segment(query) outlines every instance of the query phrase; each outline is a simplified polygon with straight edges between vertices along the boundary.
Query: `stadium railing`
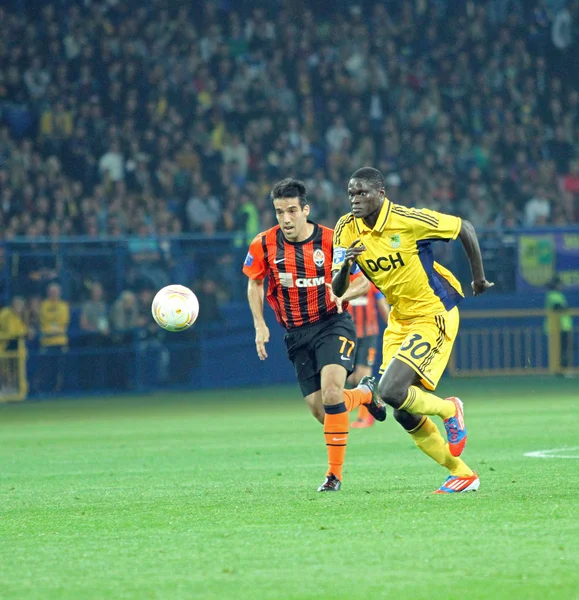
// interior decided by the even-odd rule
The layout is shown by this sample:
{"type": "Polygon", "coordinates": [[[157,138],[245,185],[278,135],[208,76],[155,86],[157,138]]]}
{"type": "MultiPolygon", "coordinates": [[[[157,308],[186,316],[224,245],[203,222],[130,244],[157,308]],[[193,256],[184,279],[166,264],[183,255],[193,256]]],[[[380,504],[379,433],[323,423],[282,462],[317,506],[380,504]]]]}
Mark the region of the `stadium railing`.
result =
{"type": "Polygon", "coordinates": [[[64,297],[72,301],[80,299],[85,291],[85,281],[98,280],[106,287],[111,303],[124,290],[139,287],[159,288],[169,283],[181,283],[191,286],[198,280],[209,277],[225,283],[226,291],[234,297],[242,297],[238,287],[241,282],[240,268],[247,252],[246,238],[241,234],[220,234],[211,237],[196,235],[139,238],[135,237],[114,238],[110,237],[39,238],[33,240],[22,238],[0,241],[0,306],[8,305],[11,297],[18,294],[26,296],[43,295],[47,282],[56,279],[62,284],[64,297]]]}
{"type": "MultiPolygon", "coordinates": [[[[56,276],[62,284],[65,298],[78,298],[86,279],[99,279],[114,298],[137,281],[145,281],[155,288],[169,282],[191,283],[203,277],[210,277],[226,283],[231,299],[240,300],[245,297],[245,284],[241,268],[250,240],[245,233],[225,233],[212,236],[186,235],[163,237],[95,237],[15,239],[0,241],[0,305],[6,305],[15,293],[27,295],[42,293],[46,282],[56,276]]],[[[494,281],[501,293],[513,293],[546,284],[557,268],[568,265],[561,274],[566,283],[579,289],[579,227],[478,231],[488,279],[494,281]]],[[[434,244],[435,258],[452,269],[462,282],[470,282],[469,266],[460,244],[434,244]]]]}
{"type": "Polygon", "coordinates": [[[560,311],[540,309],[505,309],[501,310],[461,311],[461,328],[449,364],[449,374],[454,377],[534,375],[552,374],[579,375],[579,332],[575,327],[568,333],[561,330],[561,317],[565,315],[575,318],[579,317],[579,309],[560,311]]]}
{"type": "MultiPolygon", "coordinates": [[[[267,369],[261,368],[255,356],[251,318],[246,301],[246,281],[241,271],[249,241],[244,234],[223,234],[212,237],[189,235],[165,238],[128,238],[17,239],[0,241],[0,307],[8,304],[12,295],[43,296],[47,282],[56,278],[63,284],[64,297],[71,302],[73,316],[69,333],[71,344],[65,353],[40,349],[32,343],[28,348],[27,372],[22,367],[22,353],[3,357],[4,369],[19,386],[10,396],[25,397],[27,383],[13,373],[27,373],[31,395],[164,389],[170,387],[190,388],[244,386],[292,382],[294,378],[284,352],[281,329],[273,322],[271,311],[267,310],[272,338],[267,369]],[[207,277],[216,280],[227,300],[221,309],[225,319],[218,325],[196,324],[190,338],[169,336],[156,339],[136,332],[132,340],[121,344],[96,345],[78,334],[79,300],[84,296],[86,280],[99,279],[107,288],[109,305],[126,289],[157,289],[168,283],[183,283],[196,290],[199,281],[207,277]],[[168,363],[168,374],[162,371],[168,363]]],[[[577,372],[579,333],[566,336],[566,352],[555,340],[563,338],[554,321],[548,337],[545,333],[544,287],[560,270],[569,291],[569,306],[579,306],[579,229],[479,231],[488,278],[496,283],[495,291],[482,299],[468,299],[463,305],[461,329],[449,369],[453,376],[577,372]]],[[[455,272],[467,290],[470,283],[469,267],[460,244],[436,244],[437,259],[455,272]]],[[[0,372],[0,386],[4,385],[5,376],[0,372]]]]}
{"type": "Polygon", "coordinates": [[[19,338],[15,340],[8,340],[0,335],[0,402],[19,401],[26,399],[28,392],[28,382],[26,369],[27,361],[27,352],[25,338],[19,338]]]}

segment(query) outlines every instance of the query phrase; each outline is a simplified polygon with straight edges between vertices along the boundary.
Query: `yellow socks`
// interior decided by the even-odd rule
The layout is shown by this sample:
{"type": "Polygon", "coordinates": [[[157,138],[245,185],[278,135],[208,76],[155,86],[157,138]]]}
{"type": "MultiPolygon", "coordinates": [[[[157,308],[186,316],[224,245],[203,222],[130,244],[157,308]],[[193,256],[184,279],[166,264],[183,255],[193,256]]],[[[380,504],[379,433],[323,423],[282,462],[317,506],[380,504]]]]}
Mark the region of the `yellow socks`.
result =
{"type": "Polygon", "coordinates": [[[456,412],[456,408],[453,402],[448,400],[444,400],[431,393],[427,392],[416,386],[411,386],[408,391],[408,394],[403,404],[398,408],[412,414],[437,415],[444,419],[454,416],[456,412]]]}
{"type": "Polygon", "coordinates": [[[408,432],[420,450],[442,466],[447,468],[452,476],[466,477],[471,476],[473,472],[460,458],[454,457],[450,454],[448,445],[440,433],[435,423],[425,415],[418,426],[414,429],[408,432]]]}

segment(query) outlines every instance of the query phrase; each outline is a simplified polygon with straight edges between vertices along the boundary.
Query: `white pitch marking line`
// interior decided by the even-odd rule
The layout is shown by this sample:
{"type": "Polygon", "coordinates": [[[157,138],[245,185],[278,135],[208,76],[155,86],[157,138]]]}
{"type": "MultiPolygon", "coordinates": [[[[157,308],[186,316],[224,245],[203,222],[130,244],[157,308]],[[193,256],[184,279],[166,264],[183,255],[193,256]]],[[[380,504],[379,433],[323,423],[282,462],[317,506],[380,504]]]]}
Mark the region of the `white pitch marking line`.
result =
{"type": "Polygon", "coordinates": [[[556,449],[551,449],[528,452],[523,455],[527,457],[538,458],[552,458],[575,459],[579,459],[579,445],[574,447],[568,447],[556,449]]]}

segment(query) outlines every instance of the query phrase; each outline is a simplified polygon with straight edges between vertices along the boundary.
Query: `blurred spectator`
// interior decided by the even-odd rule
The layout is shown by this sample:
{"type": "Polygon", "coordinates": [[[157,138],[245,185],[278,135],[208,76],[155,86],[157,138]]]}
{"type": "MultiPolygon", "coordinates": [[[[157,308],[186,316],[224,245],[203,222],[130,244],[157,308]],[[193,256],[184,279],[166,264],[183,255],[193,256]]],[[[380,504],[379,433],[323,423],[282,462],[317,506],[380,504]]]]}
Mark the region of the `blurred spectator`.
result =
{"type": "Polygon", "coordinates": [[[36,384],[41,384],[43,390],[57,391],[62,388],[64,361],[62,356],[68,349],[68,328],[70,320],[70,307],[68,302],[62,299],[62,293],[61,286],[57,283],[51,283],[47,288],[47,296],[40,306],[40,346],[44,355],[40,372],[40,379],[36,384]]]}
{"type": "Polygon", "coordinates": [[[118,360],[117,356],[106,353],[99,349],[110,345],[108,314],[107,308],[104,298],[104,291],[101,283],[96,281],[88,284],[90,291],[90,299],[84,302],[81,307],[80,320],[80,345],[94,350],[81,354],[79,362],[79,378],[84,389],[89,390],[102,389],[106,384],[111,383],[111,373],[114,369],[114,362],[118,360]]]}
{"type": "Polygon", "coordinates": [[[144,289],[139,292],[137,299],[139,332],[137,349],[140,355],[141,360],[145,366],[145,372],[143,376],[143,380],[154,385],[166,382],[168,378],[168,370],[170,358],[169,352],[164,342],[166,332],[155,323],[151,316],[151,307],[154,296],[154,292],[149,289],[144,289]]]}
{"type": "MultiPolygon", "coordinates": [[[[523,202],[534,193],[527,189],[552,159],[560,176],[568,175],[579,146],[579,98],[574,29],[578,20],[577,4],[489,0],[483,4],[464,3],[455,11],[448,2],[395,4],[364,3],[369,12],[339,4],[331,12],[320,7],[285,19],[290,4],[284,0],[252,13],[233,2],[225,12],[203,5],[194,20],[181,10],[127,0],[119,13],[116,3],[105,3],[96,11],[92,3],[70,6],[49,0],[40,18],[30,2],[9,8],[1,24],[3,69],[0,97],[21,103],[23,109],[3,109],[5,126],[0,132],[0,219],[8,237],[76,234],[101,235],[110,216],[116,236],[134,231],[135,214],[156,232],[187,230],[210,235],[240,225],[224,217],[232,192],[290,173],[315,182],[315,200],[322,200],[319,218],[331,225],[345,208],[334,200],[343,188],[345,173],[365,164],[374,164],[401,182],[387,191],[394,200],[409,205],[420,200],[410,185],[417,180],[423,192],[422,204],[430,205],[434,191],[452,189],[443,208],[452,213],[472,182],[487,190],[479,214],[501,210],[496,197],[487,195],[499,169],[505,168],[501,201],[523,202]],[[166,201],[175,224],[171,229],[145,197],[166,201]],[[469,174],[474,166],[480,170],[476,183],[469,174]],[[351,49],[351,40],[359,38],[367,41],[351,49]],[[388,31],[385,41],[373,34],[388,31]],[[89,213],[80,205],[89,200],[89,213]]],[[[548,191],[555,206],[563,202],[564,187],[548,191]]],[[[260,230],[267,227],[271,213],[259,210],[260,230]]],[[[567,211],[568,218],[576,220],[576,211],[567,211]]]]}
{"type": "Polygon", "coordinates": [[[218,287],[215,281],[210,278],[205,278],[196,287],[196,294],[199,301],[200,311],[197,323],[202,324],[215,324],[220,323],[223,319],[219,307],[220,303],[218,293],[218,287]]]}
{"type": "Polygon", "coordinates": [[[40,100],[45,94],[51,79],[49,72],[43,67],[40,57],[34,57],[30,66],[24,73],[24,77],[23,78],[27,88],[29,96],[34,100],[40,100]]]}
{"type": "Polygon", "coordinates": [[[113,304],[109,314],[111,333],[111,339],[114,344],[114,350],[113,359],[108,376],[113,385],[122,389],[130,388],[131,374],[127,353],[133,352],[132,345],[139,340],[139,308],[136,294],[126,289],[113,304]]]}
{"type": "Polygon", "coordinates": [[[477,184],[471,183],[468,188],[468,193],[467,197],[463,202],[463,210],[466,217],[474,226],[478,230],[483,229],[489,226],[493,213],[492,208],[485,195],[477,184]]]}
{"type": "MultiPolygon", "coordinates": [[[[324,169],[316,169],[313,178],[308,179],[306,182],[308,193],[316,201],[316,209],[318,203],[321,202],[325,205],[331,204],[335,199],[336,193],[331,181],[325,177],[324,169]]],[[[366,165],[373,164],[372,161],[365,161],[359,164],[366,165]]]]}
{"type": "Polygon", "coordinates": [[[554,138],[547,142],[547,149],[550,156],[555,162],[558,174],[563,174],[567,172],[569,168],[569,163],[573,155],[573,149],[571,144],[568,139],[563,126],[560,125],[556,127],[554,138]]]}
{"type": "Polygon", "coordinates": [[[124,179],[124,162],[122,154],[121,154],[118,142],[112,142],[107,152],[100,157],[99,164],[99,170],[102,175],[109,178],[112,182],[118,182],[124,179]]]}
{"type": "Polygon", "coordinates": [[[11,305],[0,310],[0,350],[11,350],[15,349],[19,338],[24,338],[29,335],[29,328],[25,320],[25,302],[23,298],[15,295],[12,299],[11,305]]]}
{"type": "Polygon", "coordinates": [[[241,245],[244,247],[250,243],[260,231],[260,217],[258,209],[248,193],[243,192],[239,198],[239,205],[235,221],[236,225],[234,230],[241,230],[244,234],[244,238],[241,245]]]}
{"type": "MultiPolygon", "coordinates": [[[[36,295],[29,298],[24,310],[25,315],[24,320],[27,324],[29,328],[31,336],[39,336],[40,333],[41,321],[41,309],[43,300],[40,296],[36,295]]],[[[39,341],[39,337],[34,340],[38,343],[39,341]]]]}
{"type": "Polygon", "coordinates": [[[561,182],[563,190],[573,195],[573,196],[576,201],[579,197],[579,160],[575,160],[570,163],[569,173],[563,177],[561,182]]]}
{"type": "Polygon", "coordinates": [[[565,6],[557,12],[553,21],[551,33],[553,45],[559,50],[564,51],[573,43],[573,20],[570,12],[566,6],[565,6]]]}
{"type": "Polygon", "coordinates": [[[525,218],[524,222],[526,227],[543,226],[547,224],[551,213],[551,205],[547,196],[546,188],[541,187],[537,189],[537,194],[528,200],[528,201],[525,205],[525,218]]]}
{"type": "Polygon", "coordinates": [[[82,305],[80,319],[80,329],[83,334],[89,336],[88,343],[93,344],[104,344],[108,340],[109,330],[109,326],[107,308],[104,298],[104,292],[102,284],[98,282],[93,282],[90,286],[90,300],[85,301],[82,305]]]}
{"type": "Polygon", "coordinates": [[[133,266],[131,270],[129,281],[135,288],[152,287],[159,289],[168,284],[167,274],[164,268],[164,258],[161,247],[156,239],[152,237],[152,227],[145,223],[140,223],[136,232],[137,236],[130,239],[128,245],[128,249],[133,266]]]}
{"type": "Polygon", "coordinates": [[[208,234],[214,233],[221,218],[221,206],[219,201],[216,196],[212,194],[209,184],[203,183],[198,191],[198,195],[193,195],[189,200],[186,208],[189,225],[191,231],[207,233],[208,234]]]}
{"type": "MultiPolygon", "coordinates": [[[[573,322],[572,317],[567,312],[568,306],[568,302],[562,291],[562,282],[559,276],[555,275],[549,285],[545,298],[545,308],[549,311],[555,311],[558,316],[558,323],[560,331],[560,349],[561,357],[560,364],[563,369],[569,366],[570,344],[572,344],[573,322]]],[[[545,322],[545,333],[549,335],[549,322],[547,318],[545,322]]]]}
{"type": "Polygon", "coordinates": [[[495,218],[494,225],[496,229],[515,229],[522,226],[522,222],[517,212],[515,204],[509,200],[499,212],[495,218]]]}
{"type": "Polygon", "coordinates": [[[346,143],[350,141],[352,136],[351,131],[347,128],[343,117],[336,117],[333,121],[332,125],[329,127],[326,133],[326,139],[329,151],[335,153],[340,153],[344,148],[346,143]]]}
{"type": "Polygon", "coordinates": [[[239,134],[234,134],[230,142],[224,146],[222,154],[224,163],[227,164],[232,163],[236,163],[238,166],[240,174],[244,177],[246,177],[249,164],[249,155],[247,147],[242,143],[239,134]]]}
{"type": "Polygon", "coordinates": [[[68,345],[68,327],[70,320],[70,310],[69,303],[62,299],[62,290],[60,284],[56,283],[51,283],[47,288],[47,297],[42,303],[40,309],[40,323],[41,345],[44,348],[58,348],[65,349],[68,345]]]}
{"type": "Polygon", "coordinates": [[[125,290],[114,303],[111,309],[109,316],[113,339],[117,343],[126,343],[133,340],[135,332],[139,325],[139,309],[136,296],[132,291],[125,290]]]}

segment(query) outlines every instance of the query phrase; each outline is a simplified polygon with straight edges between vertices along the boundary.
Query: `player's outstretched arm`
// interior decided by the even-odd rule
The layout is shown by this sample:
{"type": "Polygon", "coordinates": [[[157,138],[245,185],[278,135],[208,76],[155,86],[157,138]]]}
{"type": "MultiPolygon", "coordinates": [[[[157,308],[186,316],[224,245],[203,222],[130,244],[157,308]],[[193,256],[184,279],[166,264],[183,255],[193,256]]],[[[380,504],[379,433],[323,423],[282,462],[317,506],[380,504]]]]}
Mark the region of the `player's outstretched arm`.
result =
{"type": "Polygon", "coordinates": [[[264,319],[264,281],[257,279],[249,279],[248,284],[248,298],[249,304],[253,317],[256,334],[255,342],[258,355],[261,360],[265,360],[268,356],[264,345],[269,341],[270,333],[264,319]]]}
{"type": "Polygon", "coordinates": [[[484,293],[489,288],[494,286],[494,284],[486,280],[480,247],[474,226],[468,220],[462,220],[461,229],[459,233],[459,237],[462,243],[468,258],[470,264],[473,280],[471,284],[473,291],[474,296],[484,293]]]}
{"type": "Polygon", "coordinates": [[[341,298],[342,302],[349,301],[357,298],[361,296],[365,296],[370,290],[370,283],[358,270],[358,276],[352,277],[351,275],[349,286],[347,290],[341,298]]]}
{"type": "Polygon", "coordinates": [[[358,276],[354,277],[350,274],[348,287],[344,294],[341,297],[336,297],[333,291],[333,285],[325,284],[329,286],[334,300],[337,298],[342,302],[348,302],[361,296],[365,296],[370,290],[370,282],[358,271],[358,276]]]}
{"type": "Polygon", "coordinates": [[[361,275],[352,280],[348,288],[342,297],[335,296],[332,285],[327,283],[330,293],[330,297],[333,302],[335,302],[338,308],[338,314],[343,312],[342,304],[346,302],[367,294],[370,288],[370,284],[368,280],[360,274],[361,275]]]}
{"type": "Polygon", "coordinates": [[[344,295],[347,291],[350,283],[350,269],[351,265],[346,260],[342,265],[339,270],[333,271],[332,282],[331,286],[334,296],[339,298],[344,295]]]}

